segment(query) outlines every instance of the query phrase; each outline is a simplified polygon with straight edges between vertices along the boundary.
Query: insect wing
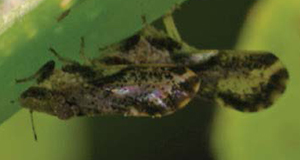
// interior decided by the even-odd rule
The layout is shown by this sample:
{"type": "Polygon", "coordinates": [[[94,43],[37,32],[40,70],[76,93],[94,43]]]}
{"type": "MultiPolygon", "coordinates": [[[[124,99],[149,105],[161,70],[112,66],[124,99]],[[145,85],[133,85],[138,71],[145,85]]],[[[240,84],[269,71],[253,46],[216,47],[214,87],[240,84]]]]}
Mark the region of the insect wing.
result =
{"type": "Polygon", "coordinates": [[[148,66],[132,65],[110,76],[89,82],[103,92],[102,95],[106,95],[106,97],[100,98],[104,106],[121,110],[123,109],[126,115],[135,116],[160,116],[169,114],[185,106],[196,94],[199,88],[200,82],[197,75],[192,71],[186,67],[166,66],[158,65],[160,66],[150,65],[148,66]]]}
{"type": "Polygon", "coordinates": [[[267,52],[245,51],[233,51],[227,50],[221,51],[213,50],[211,51],[203,51],[203,53],[196,54],[186,57],[184,63],[188,63],[192,64],[190,67],[193,71],[197,73],[201,79],[201,88],[199,92],[200,97],[208,99],[215,100],[219,105],[233,108],[242,111],[254,112],[272,105],[275,100],[285,91],[287,81],[289,76],[285,67],[274,54],[267,52]]]}

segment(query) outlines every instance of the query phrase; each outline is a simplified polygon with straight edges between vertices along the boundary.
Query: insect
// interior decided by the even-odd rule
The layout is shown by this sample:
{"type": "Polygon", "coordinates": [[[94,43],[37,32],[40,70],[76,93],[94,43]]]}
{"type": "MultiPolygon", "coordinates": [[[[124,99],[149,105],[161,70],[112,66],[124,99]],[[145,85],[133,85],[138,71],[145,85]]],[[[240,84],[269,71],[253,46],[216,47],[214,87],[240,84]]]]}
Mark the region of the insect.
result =
{"type": "Polygon", "coordinates": [[[200,50],[190,46],[181,40],[171,15],[169,14],[163,18],[167,32],[160,31],[149,25],[145,25],[144,29],[137,34],[117,44],[112,45],[103,51],[104,56],[93,59],[87,58],[84,54],[85,40],[81,38],[81,45],[80,54],[84,61],[83,64],[63,57],[52,48],[49,50],[64,64],[61,69],[55,68],[55,62],[51,60],[43,66],[32,76],[17,80],[17,82],[25,82],[32,79],[36,79],[37,83],[26,90],[20,95],[19,101],[22,106],[32,111],[44,112],[56,116],[61,119],[67,119],[76,116],[115,115],[134,116],[138,117],[143,116],[159,117],[171,114],[187,105],[190,100],[197,96],[216,102],[220,106],[228,107],[245,112],[255,112],[268,107],[285,91],[288,73],[285,67],[274,54],[268,52],[252,51],[218,50],[200,50]]]}

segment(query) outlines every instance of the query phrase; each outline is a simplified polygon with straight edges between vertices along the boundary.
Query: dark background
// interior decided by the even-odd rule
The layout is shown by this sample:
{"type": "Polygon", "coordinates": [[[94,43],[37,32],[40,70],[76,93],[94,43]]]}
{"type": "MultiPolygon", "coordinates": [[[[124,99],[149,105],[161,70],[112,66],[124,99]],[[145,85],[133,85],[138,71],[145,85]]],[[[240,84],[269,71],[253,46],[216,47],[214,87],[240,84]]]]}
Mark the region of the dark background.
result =
{"type": "MultiPolygon", "coordinates": [[[[153,160],[165,160],[169,159],[176,160],[187,160],[191,159],[214,160],[213,152],[210,148],[210,131],[215,107],[212,103],[206,102],[196,99],[189,104],[186,108],[172,115],[160,119],[111,117],[107,117],[87,118],[89,124],[92,149],[90,157],[91,160],[108,159],[112,160],[117,159],[132,160],[136,159],[153,160]]],[[[233,49],[246,15],[249,10],[255,1],[253,0],[189,0],[182,5],[174,14],[175,21],[183,39],[191,45],[201,49],[233,49]]],[[[158,25],[159,26],[161,22],[157,21],[158,25]]]]}

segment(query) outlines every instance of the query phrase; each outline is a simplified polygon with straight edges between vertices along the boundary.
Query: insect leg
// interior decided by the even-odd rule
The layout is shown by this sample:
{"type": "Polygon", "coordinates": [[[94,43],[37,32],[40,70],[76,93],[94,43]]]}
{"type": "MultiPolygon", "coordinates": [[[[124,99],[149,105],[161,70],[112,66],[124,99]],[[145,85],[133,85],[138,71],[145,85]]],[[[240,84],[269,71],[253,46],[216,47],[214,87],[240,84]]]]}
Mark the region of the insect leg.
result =
{"type": "Polygon", "coordinates": [[[30,117],[31,121],[32,129],[34,136],[35,141],[37,141],[37,139],[38,141],[37,136],[34,123],[33,114],[33,110],[30,110],[30,117]]]}
{"type": "Polygon", "coordinates": [[[163,22],[165,26],[165,28],[169,37],[181,44],[182,46],[181,52],[185,52],[190,53],[196,52],[199,50],[195,48],[191,46],[190,46],[182,40],[180,35],[175,24],[174,20],[172,16],[172,13],[174,9],[170,11],[163,17],[163,22]]]}
{"type": "Polygon", "coordinates": [[[76,63],[78,63],[70,59],[63,57],[59,54],[58,53],[54,48],[50,47],[49,50],[54,56],[58,58],[58,60],[65,64],[69,64],[72,63],[70,64],[76,63]]]}
{"type": "Polygon", "coordinates": [[[181,37],[178,31],[174,22],[174,20],[172,16],[172,11],[169,11],[163,18],[163,22],[165,26],[167,33],[170,37],[179,42],[183,42],[182,41],[181,37]]]}
{"type": "Polygon", "coordinates": [[[149,24],[147,20],[146,15],[142,15],[141,17],[143,26],[144,26],[142,31],[141,34],[142,35],[146,37],[149,36],[153,36],[161,34],[153,27],[153,26],[149,24]]]}
{"type": "Polygon", "coordinates": [[[85,64],[91,64],[91,62],[85,55],[84,50],[85,46],[85,42],[84,37],[81,37],[81,42],[80,53],[79,51],[80,56],[84,61],[85,64]]]}
{"type": "Polygon", "coordinates": [[[55,66],[55,62],[52,60],[49,61],[40,68],[37,72],[30,76],[22,79],[16,79],[16,83],[21,83],[29,81],[35,79],[37,80],[37,83],[40,83],[46,79],[53,73],[55,66]]]}

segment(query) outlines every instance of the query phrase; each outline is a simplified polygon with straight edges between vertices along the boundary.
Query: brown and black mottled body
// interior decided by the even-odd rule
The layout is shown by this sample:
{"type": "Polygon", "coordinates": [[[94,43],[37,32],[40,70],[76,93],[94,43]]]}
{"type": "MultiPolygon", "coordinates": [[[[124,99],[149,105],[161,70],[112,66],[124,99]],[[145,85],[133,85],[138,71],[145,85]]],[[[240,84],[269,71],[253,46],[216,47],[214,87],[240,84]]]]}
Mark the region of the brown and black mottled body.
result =
{"type": "Polygon", "coordinates": [[[55,70],[54,74],[47,80],[37,86],[31,87],[21,95],[21,102],[24,106],[36,111],[42,111],[57,116],[62,119],[67,119],[73,116],[86,115],[97,115],[120,114],[131,116],[162,116],[172,113],[185,105],[197,93],[199,86],[199,80],[196,74],[186,67],[168,66],[142,66],[135,65],[126,67],[111,75],[95,78],[87,78],[70,73],[65,72],[61,70],[55,70]]]}
{"type": "MultiPolygon", "coordinates": [[[[217,102],[221,106],[226,106],[241,111],[257,111],[262,108],[266,108],[272,105],[276,98],[284,92],[289,73],[275,55],[267,52],[247,51],[238,51],[200,50],[190,47],[184,43],[173,39],[163,32],[158,31],[148,25],[143,31],[128,39],[103,51],[104,57],[90,60],[88,64],[81,64],[71,61],[60,69],[54,69],[54,62],[52,68],[43,66],[39,73],[38,84],[29,88],[21,94],[20,101],[22,106],[31,110],[43,112],[54,115],[62,119],[67,119],[74,116],[91,115],[106,115],[121,114],[131,116],[162,116],[170,114],[183,107],[197,94],[201,97],[217,102]]],[[[57,54],[52,48],[52,53],[57,54]]]]}

